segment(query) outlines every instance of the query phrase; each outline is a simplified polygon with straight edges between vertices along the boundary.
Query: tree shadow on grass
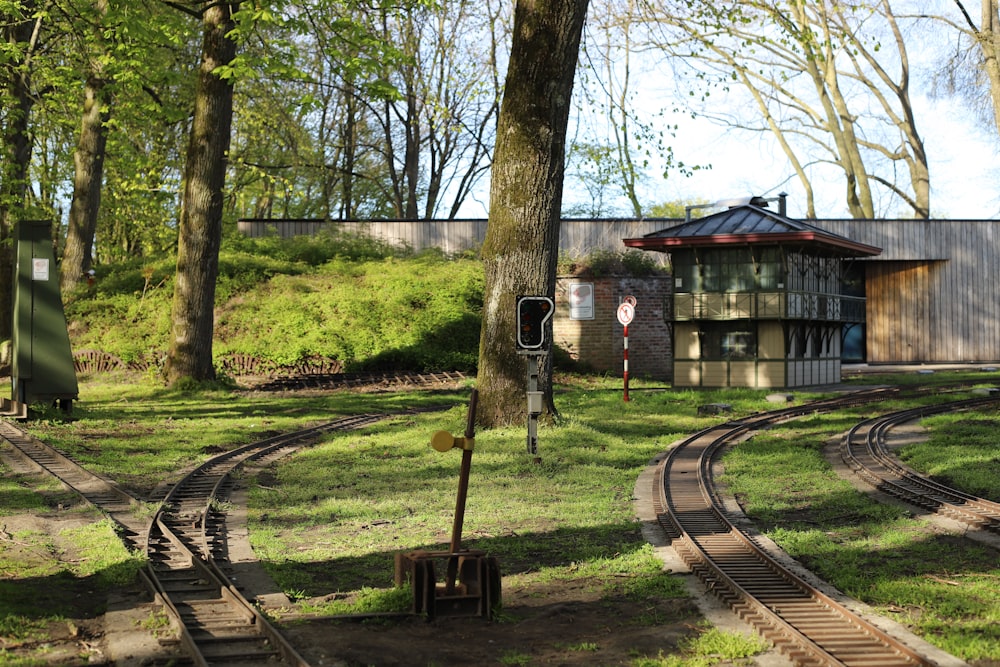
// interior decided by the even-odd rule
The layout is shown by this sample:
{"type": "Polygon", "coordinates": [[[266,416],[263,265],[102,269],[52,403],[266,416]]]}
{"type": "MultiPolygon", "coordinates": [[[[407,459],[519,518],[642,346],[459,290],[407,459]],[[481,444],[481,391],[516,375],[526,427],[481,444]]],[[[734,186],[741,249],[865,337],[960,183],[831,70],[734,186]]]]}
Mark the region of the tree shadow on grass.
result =
{"type": "MultiPolygon", "coordinates": [[[[635,554],[646,545],[636,525],[600,525],[592,528],[562,528],[546,532],[515,534],[507,536],[462,539],[461,550],[482,551],[498,560],[503,575],[528,574],[546,568],[563,569],[553,575],[568,575],[594,561],[608,560],[603,573],[610,578],[616,574],[613,560],[635,554]]],[[[448,543],[425,543],[408,545],[400,545],[399,549],[313,562],[291,561],[266,563],[266,567],[276,581],[286,589],[299,591],[309,598],[337,591],[351,591],[366,587],[381,588],[393,585],[395,554],[422,550],[436,552],[449,550],[448,543]]],[[[594,565],[594,575],[602,574],[602,565],[594,565]]]]}

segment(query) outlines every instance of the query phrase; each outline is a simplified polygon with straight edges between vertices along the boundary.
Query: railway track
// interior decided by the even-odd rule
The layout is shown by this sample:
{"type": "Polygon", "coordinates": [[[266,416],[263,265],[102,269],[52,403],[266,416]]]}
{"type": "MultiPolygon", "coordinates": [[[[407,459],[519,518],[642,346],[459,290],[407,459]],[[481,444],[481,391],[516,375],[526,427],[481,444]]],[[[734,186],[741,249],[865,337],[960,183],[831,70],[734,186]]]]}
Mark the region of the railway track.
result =
{"type": "Polygon", "coordinates": [[[814,412],[830,411],[883,399],[884,393],[862,392],[854,395],[763,414],[722,424],[694,434],[674,447],[660,463],[654,475],[653,508],[675,551],[709,590],[717,595],[797,665],[810,666],[892,667],[934,664],[901,642],[892,637],[785,568],[730,521],[712,482],[712,460],[722,447],[756,431],[782,421],[814,412]]]}
{"type": "Polygon", "coordinates": [[[889,451],[887,437],[890,430],[900,424],[940,413],[998,405],[1000,398],[987,397],[901,411],[868,420],[855,425],[841,441],[840,449],[841,457],[857,476],[870,485],[905,502],[961,522],[974,528],[1000,534],[1000,504],[962,492],[926,478],[900,463],[889,451]]]}
{"type": "Polygon", "coordinates": [[[76,492],[91,504],[98,507],[119,526],[118,534],[130,549],[140,549],[144,543],[148,520],[142,518],[142,503],[113,482],[93,473],[59,451],[32,437],[8,421],[0,420],[0,437],[9,444],[20,465],[24,468],[50,475],[61,481],[68,488],[76,492]]]}
{"type": "Polygon", "coordinates": [[[314,427],[252,443],[211,458],[178,481],[166,494],[151,521],[138,518],[134,508],[142,503],[108,480],[92,473],[53,448],[33,438],[9,422],[0,421],[0,436],[9,443],[24,463],[56,477],[119,523],[133,548],[145,548],[149,563],[142,578],[169,615],[187,655],[194,665],[286,665],[306,667],[308,663],[242,594],[227,574],[228,559],[223,502],[227,498],[232,473],[251,460],[265,464],[282,457],[330,432],[350,430],[371,424],[389,415],[372,414],[341,418],[314,427]]]}
{"type": "Polygon", "coordinates": [[[423,387],[460,382],[467,379],[467,375],[459,371],[443,371],[422,373],[410,372],[386,373],[326,373],[304,374],[270,379],[253,385],[253,389],[259,391],[290,391],[306,389],[336,389],[372,386],[414,386],[423,387]]]}

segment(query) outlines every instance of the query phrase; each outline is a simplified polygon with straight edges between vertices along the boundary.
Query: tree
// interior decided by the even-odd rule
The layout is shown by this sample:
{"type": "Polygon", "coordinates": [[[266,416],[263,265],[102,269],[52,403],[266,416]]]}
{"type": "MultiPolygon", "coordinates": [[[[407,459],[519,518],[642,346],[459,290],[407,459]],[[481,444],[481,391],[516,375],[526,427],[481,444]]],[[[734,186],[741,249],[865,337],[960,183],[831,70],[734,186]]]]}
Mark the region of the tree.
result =
{"type": "Polygon", "coordinates": [[[845,200],[854,218],[875,217],[878,185],[896,200],[902,199],[920,219],[930,216],[928,161],[910,100],[910,70],[905,41],[889,2],[856,0],[848,2],[786,0],[780,3],[756,1],[719,3],[700,0],[663,7],[666,3],[644,2],[644,15],[663,29],[654,43],[675,57],[672,62],[692,67],[694,76],[711,84],[702,94],[700,112],[739,130],[773,133],[807,196],[808,217],[816,217],[811,167],[829,165],[841,172],[845,185],[845,200]],[[712,92],[728,92],[732,86],[750,95],[751,104],[719,104],[712,92]],[[909,176],[904,180],[895,176],[901,163],[909,176]],[[752,118],[741,112],[744,108],[756,111],[752,118]],[[884,49],[883,37],[895,48],[884,49]]]}
{"type": "MultiPolygon", "coordinates": [[[[103,182],[104,164],[107,141],[107,122],[110,116],[110,100],[106,92],[106,83],[101,56],[103,50],[99,50],[87,58],[86,73],[80,135],[74,157],[75,171],[72,196],[60,274],[61,288],[65,291],[82,280],[92,264],[92,247],[97,224],[103,182]]],[[[91,24],[99,34],[103,28],[103,18],[107,13],[107,0],[97,0],[94,5],[95,15],[91,24]]],[[[91,40],[83,40],[85,49],[91,40]]]]}
{"type": "Polygon", "coordinates": [[[957,48],[944,69],[949,89],[959,92],[974,101],[978,101],[980,91],[989,90],[989,115],[996,130],[1000,133],[1000,0],[980,0],[980,19],[978,25],[969,10],[961,0],[952,0],[962,18],[955,20],[943,14],[932,17],[959,31],[974,48],[957,48]]]}
{"type": "MultiPolygon", "coordinates": [[[[568,118],[579,46],[587,8],[587,0],[518,0],[515,9],[511,53],[499,119],[492,174],[488,229],[482,252],[485,269],[485,288],[478,372],[479,401],[478,420],[483,426],[498,426],[519,421],[525,416],[524,385],[524,364],[515,349],[515,302],[518,295],[554,295],[568,118]]],[[[540,376],[540,389],[546,393],[548,406],[552,412],[550,371],[540,376]]],[[[545,367],[551,370],[551,357],[547,355],[545,367]]]]}
{"type": "Polygon", "coordinates": [[[12,331],[12,296],[13,256],[11,240],[17,213],[27,208],[29,173],[32,151],[30,120],[36,97],[32,82],[33,62],[39,48],[43,22],[41,17],[35,15],[35,3],[30,1],[10,7],[0,15],[6,46],[0,65],[0,92],[3,102],[2,107],[3,169],[0,173],[0,340],[10,339],[12,331]]]}
{"type": "Polygon", "coordinates": [[[212,353],[215,290],[222,233],[223,193],[233,113],[233,87],[231,81],[220,76],[221,70],[231,64],[236,54],[237,46],[231,35],[235,27],[234,15],[240,2],[210,4],[203,12],[203,48],[185,168],[185,182],[179,226],[177,264],[172,312],[172,333],[165,371],[166,379],[172,384],[186,377],[198,381],[215,379],[212,353]]]}
{"type": "Polygon", "coordinates": [[[583,201],[567,212],[573,215],[600,216],[611,214],[606,208],[617,209],[616,199],[631,216],[641,217],[645,214],[642,188],[649,179],[648,170],[655,164],[661,167],[664,180],[676,169],[681,175],[690,175],[692,169],[675,160],[672,148],[664,143],[664,137],[677,129],[664,123],[662,110],[651,120],[642,119],[637,84],[650,76],[652,72],[643,72],[634,61],[638,51],[634,33],[644,34],[643,27],[634,21],[636,14],[636,0],[606,0],[591,4],[579,76],[576,127],[577,137],[570,144],[568,169],[575,168],[574,180],[585,189],[583,201]]]}

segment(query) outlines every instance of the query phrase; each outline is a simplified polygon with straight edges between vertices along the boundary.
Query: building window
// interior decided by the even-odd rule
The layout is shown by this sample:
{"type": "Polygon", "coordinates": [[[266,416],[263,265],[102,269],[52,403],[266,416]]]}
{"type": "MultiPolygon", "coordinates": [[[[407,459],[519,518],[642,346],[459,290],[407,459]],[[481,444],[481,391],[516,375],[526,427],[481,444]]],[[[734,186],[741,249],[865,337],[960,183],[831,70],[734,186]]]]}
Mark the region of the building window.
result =
{"type": "Polygon", "coordinates": [[[785,273],[781,250],[777,246],[757,249],[758,279],[759,289],[763,291],[777,291],[785,288],[785,273]]]}
{"type": "Polygon", "coordinates": [[[757,338],[756,323],[745,322],[729,322],[705,323],[701,332],[701,358],[706,359],[713,359],[736,360],[757,358],[757,338]]]}
{"type": "Polygon", "coordinates": [[[730,248],[723,250],[709,250],[702,253],[701,258],[701,269],[703,292],[746,292],[755,290],[754,264],[749,248],[730,248]]]}

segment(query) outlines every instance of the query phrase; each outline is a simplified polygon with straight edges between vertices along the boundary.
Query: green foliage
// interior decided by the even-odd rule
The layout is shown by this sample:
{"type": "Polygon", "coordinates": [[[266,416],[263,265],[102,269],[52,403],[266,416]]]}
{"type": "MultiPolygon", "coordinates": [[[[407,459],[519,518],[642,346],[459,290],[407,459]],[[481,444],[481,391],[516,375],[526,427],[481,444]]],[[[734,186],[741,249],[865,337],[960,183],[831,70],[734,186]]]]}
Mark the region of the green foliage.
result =
{"type": "Polygon", "coordinates": [[[687,206],[708,204],[709,202],[704,199],[690,201],[671,201],[655,204],[650,207],[647,216],[654,218],[671,218],[683,220],[686,216],[687,210],[687,206]]]}
{"type": "Polygon", "coordinates": [[[557,270],[560,275],[568,275],[592,277],[621,276],[640,277],[660,275],[665,275],[669,271],[657,263],[650,253],[635,250],[613,251],[598,249],[582,257],[573,258],[563,254],[559,257],[557,270]]]}
{"type": "Polygon", "coordinates": [[[282,238],[275,234],[259,238],[253,238],[237,233],[228,234],[224,240],[222,248],[223,253],[229,252],[242,256],[266,257],[270,260],[313,267],[318,267],[334,260],[359,261],[409,256],[411,252],[367,235],[338,232],[331,225],[325,232],[310,236],[298,236],[291,238],[282,238]]]}

